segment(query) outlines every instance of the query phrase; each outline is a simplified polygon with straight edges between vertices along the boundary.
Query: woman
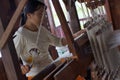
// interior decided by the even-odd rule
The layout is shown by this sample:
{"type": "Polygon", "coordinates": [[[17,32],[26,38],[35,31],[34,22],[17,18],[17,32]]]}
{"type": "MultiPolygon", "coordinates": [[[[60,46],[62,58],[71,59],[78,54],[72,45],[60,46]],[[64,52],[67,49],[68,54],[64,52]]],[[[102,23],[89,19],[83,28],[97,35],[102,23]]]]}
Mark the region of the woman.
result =
{"type": "Polygon", "coordinates": [[[15,34],[17,36],[14,38],[14,42],[18,56],[19,57],[20,57],[23,62],[23,65],[21,65],[22,73],[27,75],[28,76],[32,76],[32,77],[36,75],[44,68],[53,61],[48,52],[48,48],[51,43],[51,45],[60,46],[65,45],[64,40],[57,37],[53,35],[42,26],[41,24],[44,14],[46,6],[41,2],[36,0],[29,0],[29,1],[25,7],[23,11],[21,25],[22,23],[22,25],[15,34]],[[28,68],[31,67],[31,69],[28,68]]]}
{"type": "MultiPolygon", "coordinates": [[[[49,45],[59,46],[63,46],[67,44],[66,43],[65,39],[62,39],[57,37],[53,35],[48,31],[41,25],[43,18],[46,7],[43,3],[37,0],[29,0],[29,1],[25,7],[23,11],[22,17],[21,26],[15,34],[17,36],[14,38],[14,42],[18,56],[22,60],[23,64],[24,65],[21,65],[22,72],[24,75],[25,73],[27,77],[33,77],[35,76],[49,64],[53,62],[53,61],[50,55],[49,54],[48,49],[49,45]],[[29,68],[30,67],[32,68],[29,68]]],[[[83,30],[80,34],[83,32],[84,32],[83,30]]]]}

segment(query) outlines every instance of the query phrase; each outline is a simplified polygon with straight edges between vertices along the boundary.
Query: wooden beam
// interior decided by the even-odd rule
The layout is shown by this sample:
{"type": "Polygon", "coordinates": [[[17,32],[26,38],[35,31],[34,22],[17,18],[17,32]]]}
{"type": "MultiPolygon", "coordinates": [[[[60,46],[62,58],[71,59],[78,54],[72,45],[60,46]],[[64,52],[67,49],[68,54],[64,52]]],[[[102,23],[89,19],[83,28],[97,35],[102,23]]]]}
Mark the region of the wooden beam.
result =
{"type": "MultiPolygon", "coordinates": [[[[14,52],[16,52],[14,46],[13,42],[10,40],[8,45],[7,43],[4,48],[1,49],[2,57],[2,59],[4,66],[7,76],[7,79],[10,80],[26,80],[26,79],[22,74],[19,63],[17,56],[18,55],[14,52]]],[[[1,20],[0,21],[0,36],[1,38],[1,34],[3,33],[3,30],[4,32],[1,20]]]]}
{"type": "Polygon", "coordinates": [[[6,43],[11,34],[15,24],[21,13],[23,8],[24,8],[25,5],[28,0],[21,0],[21,1],[18,6],[18,7],[15,12],[8,25],[7,28],[3,34],[0,40],[0,49],[3,48],[3,47],[6,43]]]}
{"type": "Polygon", "coordinates": [[[58,16],[61,23],[62,28],[64,32],[66,39],[67,40],[69,49],[71,53],[75,56],[77,56],[77,51],[75,47],[74,40],[68,25],[63,12],[59,2],[58,0],[52,0],[54,6],[56,10],[58,16]]]}

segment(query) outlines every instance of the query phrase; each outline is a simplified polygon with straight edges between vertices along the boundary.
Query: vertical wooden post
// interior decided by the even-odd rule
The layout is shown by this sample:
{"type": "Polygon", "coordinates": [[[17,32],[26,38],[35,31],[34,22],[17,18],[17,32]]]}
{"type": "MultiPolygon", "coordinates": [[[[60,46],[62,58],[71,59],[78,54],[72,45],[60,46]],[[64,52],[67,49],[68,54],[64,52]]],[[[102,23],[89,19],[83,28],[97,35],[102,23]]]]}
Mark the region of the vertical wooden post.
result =
{"type": "Polygon", "coordinates": [[[56,10],[58,16],[61,23],[62,28],[64,32],[66,39],[67,40],[69,49],[71,53],[75,56],[77,55],[77,51],[75,47],[74,40],[68,25],[63,12],[59,2],[58,0],[52,0],[54,6],[56,10]]]}
{"type": "Polygon", "coordinates": [[[74,0],[70,0],[69,3],[70,9],[68,11],[70,15],[70,26],[73,34],[77,32],[81,29],[80,26],[79,19],[78,18],[77,11],[75,5],[75,1],[74,0]]]}
{"type": "Polygon", "coordinates": [[[18,7],[10,21],[7,27],[4,26],[4,28],[1,21],[0,22],[1,22],[0,25],[0,48],[2,55],[2,59],[4,66],[7,76],[8,80],[27,80],[25,76],[23,76],[21,71],[18,59],[15,48],[13,42],[12,38],[10,38],[12,32],[14,27],[15,27],[15,24],[20,15],[23,8],[27,1],[28,0],[21,0],[19,5],[18,6],[18,7]],[[6,29],[4,33],[4,31],[5,27],[6,29]]]}
{"type": "Polygon", "coordinates": [[[109,4],[110,11],[113,25],[113,27],[116,31],[116,29],[120,29],[120,7],[119,3],[120,5],[120,0],[107,0],[109,4]]]}
{"type": "MultiPolygon", "coordinates": [[[[16,52],[14,46],[13,42],[11,41],[13,40],[9,40],[9,43],[4,46],[5,47],[1,49],[2,57],[2,59],[4,66],[7,76],[8,80],[26,80],[26,78],[22,75],[19,63],[17,56],[18,55],[14,52],[16,52]]],[[[4,30],[3,29],[2,23],[0,19],[0,38],[4,30]]]]}
{"type": "Polygon", "coordinates": [[[105,5],[106,12],[107,16],[107,19],[112,23],[111,15],[110,10],[110,6],[108,0],[106,0],[105,5]]]}

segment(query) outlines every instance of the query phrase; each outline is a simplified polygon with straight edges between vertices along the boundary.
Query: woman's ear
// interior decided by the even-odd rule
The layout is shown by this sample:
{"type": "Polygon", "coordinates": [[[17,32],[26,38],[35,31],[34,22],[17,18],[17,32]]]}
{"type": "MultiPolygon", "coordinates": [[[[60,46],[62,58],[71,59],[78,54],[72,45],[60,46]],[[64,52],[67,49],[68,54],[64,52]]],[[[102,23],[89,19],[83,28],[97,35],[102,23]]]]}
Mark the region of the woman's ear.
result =
{"type": "Polygon", "coordinates": [[[32,16],[32,14],[28,13],[27,14],[27,19],[30,19],[32,16]]]}

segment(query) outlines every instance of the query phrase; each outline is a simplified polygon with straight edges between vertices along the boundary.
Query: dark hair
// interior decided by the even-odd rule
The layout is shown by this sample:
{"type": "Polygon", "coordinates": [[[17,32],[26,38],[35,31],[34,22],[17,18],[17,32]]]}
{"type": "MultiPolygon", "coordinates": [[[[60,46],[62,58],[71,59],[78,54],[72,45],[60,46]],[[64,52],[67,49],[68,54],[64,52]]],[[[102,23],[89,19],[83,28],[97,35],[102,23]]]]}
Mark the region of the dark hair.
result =
{"type": "Polygon", "coordinates": [[[23,11],[21,15],[22,17],[21,22],[21,26],[25,24],[27,19],[27,13],[33,13],[39,9],[43,6],[45,6],[45,4],[37,0],[29,0],[25,7],[24,7],[23,11]]]}

